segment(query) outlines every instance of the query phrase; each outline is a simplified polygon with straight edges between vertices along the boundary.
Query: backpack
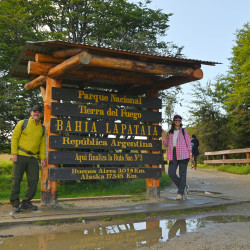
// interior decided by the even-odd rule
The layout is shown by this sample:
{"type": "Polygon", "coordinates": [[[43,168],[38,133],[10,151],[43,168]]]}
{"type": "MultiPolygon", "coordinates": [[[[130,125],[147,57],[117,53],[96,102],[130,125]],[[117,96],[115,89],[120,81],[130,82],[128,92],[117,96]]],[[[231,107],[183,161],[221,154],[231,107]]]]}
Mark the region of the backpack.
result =
{"type": "MultiPolygon", "coordinates": [[[[28,119],[24,119],[24,121],[22,125],[22,131],[26,128],[28,123],[28,119]]],[[[43,133],[43,137],[45,133],[45,127],[42,123],[43,133]]]]}

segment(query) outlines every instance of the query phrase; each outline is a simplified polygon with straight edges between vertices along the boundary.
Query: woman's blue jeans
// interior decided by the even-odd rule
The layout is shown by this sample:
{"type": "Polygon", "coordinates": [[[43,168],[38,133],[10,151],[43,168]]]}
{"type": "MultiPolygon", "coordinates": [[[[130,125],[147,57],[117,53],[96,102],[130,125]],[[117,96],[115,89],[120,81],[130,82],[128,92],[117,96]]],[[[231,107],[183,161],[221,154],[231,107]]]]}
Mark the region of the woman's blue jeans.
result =
{"type": "Polygon", "coordinates": [[[177,187],[178,189],[178,194],[182,195],[184,194],[184,190],[186,186],[187,167],[189,160],[190,159],[178,160],[177,161],[176,154],[176,150],[174,147],[173,152],[173,160],[169,162],[168,174],[177,187]],[[177,172],[177,168],[179,165],[179,178],[176,173],[177,172]]]}

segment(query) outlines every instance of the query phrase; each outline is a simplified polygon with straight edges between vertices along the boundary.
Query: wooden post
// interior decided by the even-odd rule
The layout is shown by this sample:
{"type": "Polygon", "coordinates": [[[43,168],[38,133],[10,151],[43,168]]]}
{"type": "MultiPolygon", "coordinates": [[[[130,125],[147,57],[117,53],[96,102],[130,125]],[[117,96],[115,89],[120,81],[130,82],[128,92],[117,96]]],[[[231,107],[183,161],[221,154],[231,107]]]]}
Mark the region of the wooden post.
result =
{"type": "Polygon", "coordinates": [[[50,121],[52,117],[56,117],[51,115],[51,103],[54,102],[59,102],[57,101],[53,101],[51,98],[51,93],[52,87],[55,87],[60,88],[61,86],[61,81],[55,80],[48,77],[46,79],[46,90],[44,104],[44,111],[45,109],[44,118],[44,124],[47,130],[46,137],[46,166],[42,169],[41,176],[41,201],[43,205],[48,205],[46,206],[58,204],[57,203],[57,182],[55,181],[50,181],[48,180],[49,174],[49,168],[56,168],[57,166],[58,165],[48,163],[48,156],[50,151],[56,151],[55,149],[51,149],[50,146],[50,135],[53,135],[50,131],[50,121]]]}
{"type": "MultiPolygon", "coordinates": [[[[159,220],[156,220],[152,221],[146,221],[146,229],[149,230],[151,229],[157,232],[158,230],[160,233],[161,236],[162,234],[162,232],[160,226],[160,222],[159,220]]],[[[152,245],[156,243],[158,243],[160,238],[156,237],[151,237],[147,239],[147,243],[146,245],[150,247],[152,245]]],[[[158,233],[157,235],[159,235],[158,233]]],[[[154,236],[156,236],[155,234],[154,236]]]]}
{"type": "MultiPolygon", "coordinates": [[[[227,159],[227,155],[225,154],[223,154],[223,160],[226,160],[227,159]]],[[[224,166],[224,161],[223,164],[224,166]]]]}
{"type": "Polygon", "coordinates": [[[27,90],[35,89],[35,88],[46,84],[46,77],[44,75],[40,75],[40,76],[36,78],[29,82],[30,83],[25,84],[24,89],[27,90]]]}
{"type": "Polygon", "coordinates": [[[211,158],[208,154],[207,157],[207,161],[211,160],[211,158]]]}
{"type": "MultiPolygon", "coordinates": [[[[246,155],[247,160],[249,160],[250,158],[250,152],[247,152],[246,155]]],[[[249,165],[249,163],[246,164],[249,165]]]]}
{"type": "MultiPolygon", "coordinates": [[[[152,198],[159,198],[160,196],[160,179],[146,179],[146,196],[152,198]]],[[[158,90],[151,90],[147,92],[147,97],[150,98],[157,98],[158,96],[158,90]]],[[[146,167],[150,168],[159,168],[159,165],[148,165],[147,163],[146,167]]],[[[161,153],[161,151],[152,151],[153,154],[157,154],[161,153]]],[[[159,138],[152,137],[154,138],[147,138],[150,139],[155,140],[159,140],[159,138]]],[[[151,111],[159,112],[157,111],[160,111],[155,109],[151,111]]],[[[154,123],[153,125],[159,125],[158,123],[154,123]]],[[[147,151],[147,153],[151,153],[151,151],[147,151]]]]}

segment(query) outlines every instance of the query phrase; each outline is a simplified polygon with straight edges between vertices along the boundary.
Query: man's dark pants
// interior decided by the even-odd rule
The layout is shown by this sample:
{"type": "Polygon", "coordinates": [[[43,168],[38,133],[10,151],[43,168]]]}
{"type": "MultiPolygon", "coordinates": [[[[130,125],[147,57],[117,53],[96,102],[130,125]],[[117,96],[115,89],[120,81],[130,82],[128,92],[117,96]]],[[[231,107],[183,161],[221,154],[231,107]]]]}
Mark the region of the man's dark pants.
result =
{"type": "Polygon", "coordinates": [[[37,188],[37,186],[39,178],[39,168],[38,159],[31,157],[22,156],[18,155],[18,160],[14,165],[13,171],[12,174],[12,182],[10,200],[12,206],[18,206],[20,202],[19,196],[20,194],[20,184],[23,178],[24,172],[26,172],[28,187],[25,195],[22,202],[28,202],[35,196],[37,188]]]}
{"type": "Polygon", "coordinates": [[[179,160],[177,160],[176,155],[176,149],[174,149],[173,152],[173,160],[169,162],[168,174],[169,176],[173,181],[177,187],[178,188],[178,192],[177,193],[182,195],[184,194],[184,190],[186,186],[187,167],[189,159],[179,160]],[[179,178],[176,174],[177,168],[179,165],[179,178]]]}

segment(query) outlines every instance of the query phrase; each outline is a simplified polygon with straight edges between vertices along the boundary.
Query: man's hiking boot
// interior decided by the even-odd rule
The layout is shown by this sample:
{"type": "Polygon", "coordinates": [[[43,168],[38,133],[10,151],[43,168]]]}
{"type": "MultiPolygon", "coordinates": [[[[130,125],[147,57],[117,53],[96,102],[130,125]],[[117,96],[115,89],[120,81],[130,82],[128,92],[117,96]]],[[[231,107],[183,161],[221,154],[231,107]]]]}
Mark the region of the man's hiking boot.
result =
{"type": "Polygon", "coordinates": [[[32,210],[38,210],[38,206],[33,205],[31,202],[22,202],[21,205],[20,209],[21,208],[23,210],[29,209],[32,210]]]}
{"type": "Polygon", "coordinates": [[[12,212],[20,212],[21,211],[19,206],[13,206],[12,210],[14,211],[12,212]]]}

